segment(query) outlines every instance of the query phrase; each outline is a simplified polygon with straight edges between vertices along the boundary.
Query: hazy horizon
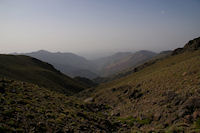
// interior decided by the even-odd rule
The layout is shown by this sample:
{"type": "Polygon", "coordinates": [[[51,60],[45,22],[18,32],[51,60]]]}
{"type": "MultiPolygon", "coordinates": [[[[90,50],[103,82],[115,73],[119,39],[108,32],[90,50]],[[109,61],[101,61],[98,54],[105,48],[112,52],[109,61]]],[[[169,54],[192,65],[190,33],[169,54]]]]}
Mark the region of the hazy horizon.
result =
{"type": "MultiPolygon", "coordinates": [[[[43,51],[53,53],[69,53],[77,55],[85,58],[89,60],[93,60],[106,57],[111,56],[118,53],[133,53],[141,51],[148,51],[158,53],[160,52],[150,51],[151,50],[146,50],[130,51],[118,51],[108,52],[104,52],[103,55],[100,51],[100,53],[91,53],[93,52],[89,53],[82,53],[66,52],[54,51],[50,51],[43,49],[39,50],[26,52],[19,52],[3,53],[4,54],[16,54],[20,55],[20,54],[24,55],[22,54],[27,54],[37,52],[43,51]]],[[[164,51],[159,51],[162,52],[164,51]]]]}
{"type": "Polygon", "coordinates": [[[118,52],[125,52],[123,51],[133,52],[141,50],[148,50],[156,52],[167,50],[171,50],[184,45],[189,40],[200,36],[200,7],[200,1],[196,0],[170,0],[166,1],[162,0],[125,0],[127,1],[119,0],[83,0],[56,0],[58,1],[50,0],[0,0],[0,53],[11,53],[15,52],[22,53],[31,52],[41,50],[46,50],[52,52],[70,52],[89,58],[94,58],[106,56],[118,52]]]}

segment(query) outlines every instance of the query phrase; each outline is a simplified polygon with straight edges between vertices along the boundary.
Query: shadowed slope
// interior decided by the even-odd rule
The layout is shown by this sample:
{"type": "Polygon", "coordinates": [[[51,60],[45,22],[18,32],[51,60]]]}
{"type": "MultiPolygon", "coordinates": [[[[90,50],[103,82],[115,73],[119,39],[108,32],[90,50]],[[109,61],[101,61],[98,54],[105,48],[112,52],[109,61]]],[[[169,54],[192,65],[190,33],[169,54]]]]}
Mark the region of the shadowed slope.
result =
{"type": "Polygon", "coordinates": [[[80,91],[84,88],[78,81],[74,80],[58,71],[51,65],[31,57],[26,56],[6,55],[0,55],[0,76],[3,77],[8,77],[13,79],[25,81],[37,84],[44,87],[51,88],[51,89],[69,94],[80,91]]]}
{"type": "Polygon", "coordinates": [[[79,76],[88,78],[92,79],[98,76],[95,72],[96,69],[95,68],[94,64],[89,61],[83,57],[77,55],[72,53],[59,53],[61,52],[54,53],[42,50],[38,51],[30,53],[26,53],[24,54],[38,59],[49,63],[53,65],[56,69],[60,70],[61,72],[70,76],[73,77],[79,76]]]}

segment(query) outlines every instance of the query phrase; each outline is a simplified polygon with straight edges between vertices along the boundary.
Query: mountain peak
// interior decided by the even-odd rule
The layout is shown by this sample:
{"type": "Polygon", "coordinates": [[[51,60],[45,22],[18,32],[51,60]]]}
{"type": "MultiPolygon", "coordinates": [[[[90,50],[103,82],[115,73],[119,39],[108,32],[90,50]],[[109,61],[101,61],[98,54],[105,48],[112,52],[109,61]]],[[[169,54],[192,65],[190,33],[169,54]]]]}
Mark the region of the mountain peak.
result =
{"type": "Polygon", "coordinates": [[[44,50],[40,50],[35,52],[36,54],[36,52],[41,53],[51,53],[48,51],[44,50]]]}

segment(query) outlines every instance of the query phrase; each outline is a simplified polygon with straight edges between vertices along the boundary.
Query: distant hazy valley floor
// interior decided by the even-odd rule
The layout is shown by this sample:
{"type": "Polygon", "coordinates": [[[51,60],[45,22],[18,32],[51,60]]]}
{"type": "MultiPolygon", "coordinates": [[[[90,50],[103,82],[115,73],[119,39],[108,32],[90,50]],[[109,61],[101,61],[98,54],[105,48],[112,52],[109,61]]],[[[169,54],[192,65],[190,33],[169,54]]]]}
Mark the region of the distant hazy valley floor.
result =
{"type": "Polygon", "coordinates": [[[87,88],[94,85],[88,85],[89,81],[84,79],[74,79],[64,75],[48,64],[27,56],[16,56],[0,55],[0,116],[0,132],[86,132],[84,133],[93,132],[161,132],[200,132],[200,37],[189,42],[182,48],[177,49],[166,55],[155,58],[145,63],[128,69],[112,77],[105,83],[100,84],[96,87],[87,88]]]}

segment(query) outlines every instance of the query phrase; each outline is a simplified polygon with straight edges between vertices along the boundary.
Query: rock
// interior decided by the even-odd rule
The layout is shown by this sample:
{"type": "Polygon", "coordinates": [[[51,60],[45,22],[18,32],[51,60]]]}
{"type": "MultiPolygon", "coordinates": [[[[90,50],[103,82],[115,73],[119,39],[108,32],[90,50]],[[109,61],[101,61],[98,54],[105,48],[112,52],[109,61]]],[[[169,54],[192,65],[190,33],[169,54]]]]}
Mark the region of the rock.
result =
{"type": "Polygon", "coordinates": [[[178,115],[180,118],[187,114],[188,111],[185,109],[179,109],[178,114],[178,115]]]}
{"type": "Polygon", "coordinates": [[[192,51],[200,49],[200,36],[199,38],[195,38],[195,39],[189,41],[183,48],[179,48],[175,49],[172,53],[172,55],[175,55],[180,54],[186,51],[192,51]]]}
{"type": "Polygon", "coordinates": [[[187,115],[184,117],[187,121],[185,122],[190,122],[192,120],[192,116],[191,115],[187,115]]]}
{"type": "Polygon", "coordinates": [[[184,103],[180,109],[179,108],[178,115],[180,117],[184,117],[182,116],[193,114],[194,111],[200,108],[200,98],[198,97],[192,97],[190,98],[184,103]]]}
{"type": "Polygon", "coordinates": [[[190,109],[191,111],[195,111],[193,110],[200,108],[200,97],[192,97],[190,98],[184,103],[183,108],[190,109]]]}
{"type": "Polygon", "coordinates": [[[11,91],[12,93],[16,93],[16,89],[12,89],[11,91]]]}
{"type": "Polygon", "coordinates": [[[156,112],[153,117],[154,122],[155,121],[159,121],[161,117],[161,113],[157,112],[156,112]]]}
{"type": "Polygon", "coordinates": [[[143,125],[139,123],[135,123],[134,127],[135,125],[138,129],[139,128],[143,125]]]}
{"type": "Polygon", "coordinates": [[[166,96],[166,100],[169,102],[173,100],[177,95],[174,91],[168,91],[166,92],[162,95],[166,96]]]}
{"type": "Polygon", "coordinates": [[[137,72],[138,70],[138,68],[134,68],[134,72],[137,72]]]}
{"type": "Polygon", "coordinates": [[[127,127],[127,124],[123,124],[122,127],[127,127]]]}
{"type": "Polygon", "coordinates": [[[185,97],[181,96],[176,96],[173,101],[173,105],[175,106],[182,105],[184,103],[185,99],[185,97]]]}
{"type": "Polygon", "coordinates": [[[200,117],[200,110],[197,110],[194,112],[193,113],[192,117],[193,115],[193,119],[195,119],[195,120],[200,117]]]}
{"type": "Polygon", "coordinates": [[[188,51],[192,50],[196,50],[200,49],[200,37],[198,38],[194,38],[196,39],[190,40],[184,47],[185,52],[187,50],[188,51]]]}
{"type": "Polygon", "coordinates": [[[111,116],[120,116],[120,112],[113,112],[112,111],[111,116]]]}
{"type": "Polygon", "coordinates": [[[129,90],[133,87],[129,85],[124,85],[119,87],[118,86],[117,90],[125,90],[125,89],[129,90]]]}
{"type": "Polygon", "coordinates": [[[80,112],[78,112],[77,115],[79,117],[81,117],[85,119],[89,119],[88,118],[84,113],[80,112]]]}
{"type": "Polygon", "coordinates": [[[170,116],[172,117],[168,116],[167,120],[165,121],[168,125],[172,125],[173,123],[177,118],[174,116],[170,116]]]}
{"type": "MultiPolygon", "coordinates": [[[[196,92],[200,94],[200,87],[197,91],[196,89],[196,92]]],[[[199,85],[200,86],[200,82],[199,85]]]]}
{"type": "Polygon", "coordinates": [[[122,93],[127,94],[128,90],[129,89],[126,90],[122,93]]]}
{"type": "Polygon", "coordinates": [[[142,87],[141,86],[141,84],[137,84],[136,88],[142,87]]]}
{"type": "Polygon", "coordinates": [[[129,99],[135,99],[139,98],[143,96],[143,93],[139,90],[133,90],[133,92],[129,95],[129,99]]]}
{"type": "Polygon", "coordinates": [[[90,97],[84,100],[85,103],[91,102],[94,102],[94,98],[90,97]]]}
{"type": "Polygon", "coordinates": [[[185,72],[181,75],[183,76],[186,76],[187,72],[185,72]]]}
{"type": "Polygon", "coordinates": [[[165,92],[161,95],[165,98],[163,99],[159,102],[157,103],[160,105],[165,105],[171,103],[172,105],[176,105],[180,103],[182,99],[179,98],[177,94],[173,91],[167,91],[165,92]]]}
{"type": "Polygon", "coordinates": [[[110,89],[113,91],[111,92],[114,92],[118,89],[115,88],[110,89]]]}
{"type": "Polygon", "coordinates": [[[183,48],[179,48],[175,49],[172,53],[172,55],[176,55],[184,52],[183,48]]]}
{"type": "Polygon", "coordinates": [[[5,88],[2,86],[0,86],[0,93],[5,93],[5,88]]]}

